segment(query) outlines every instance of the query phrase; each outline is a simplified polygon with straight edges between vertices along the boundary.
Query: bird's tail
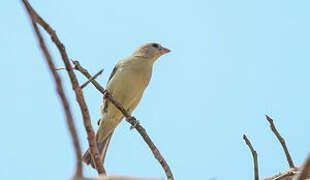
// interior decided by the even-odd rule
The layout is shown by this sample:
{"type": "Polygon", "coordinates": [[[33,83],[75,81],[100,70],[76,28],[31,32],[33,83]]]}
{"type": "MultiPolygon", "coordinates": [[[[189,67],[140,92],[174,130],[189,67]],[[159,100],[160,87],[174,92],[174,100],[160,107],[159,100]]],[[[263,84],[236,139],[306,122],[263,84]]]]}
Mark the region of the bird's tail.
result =
{"type": "MultiPolygon", "coordinates": [[[[112,131],[112,132],[102,143],[98,143],[98,138],[96,135],[96,141],[98,150],[102,163],[104,163],[105,158],[110,141],[114,131],[112,131]]],[[[90,152],[90,149],[88,149],[85,153],[82,158],[82,161],[88,165],[90,165],[94,168],[96,167],[94,161],[94,160],[90,152]]]]}

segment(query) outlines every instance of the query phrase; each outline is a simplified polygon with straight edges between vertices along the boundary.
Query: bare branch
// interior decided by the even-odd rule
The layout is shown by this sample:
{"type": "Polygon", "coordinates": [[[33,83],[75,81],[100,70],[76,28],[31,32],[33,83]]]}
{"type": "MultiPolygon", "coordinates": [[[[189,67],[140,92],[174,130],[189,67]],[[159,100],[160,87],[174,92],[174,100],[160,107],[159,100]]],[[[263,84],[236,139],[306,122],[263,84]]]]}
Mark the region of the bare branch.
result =
{"type": "Polygon", "coordinates": [[[36,22],[36,18],[34,14],[33,13],[31,6],[28,2],[27,0],[22,0],[30,18],[37,37],[39,43],[49,68],[53,76],[55,84],[56,84],[56,90],[60,98],[65,112],[66,118],[66,120],[70,133],[73,142],[76,158],[76,170],[75,177],[81,177],[83,176],[82,167],[81,154],[81,150],[77,133],[74,123],[69,103],[66,96],[65,95],[62,84],[61,79],[57,73],[55,67],[55,65],[51,56],[47,48],[40,32],[37,26],[36,22]]]}
{"type": "Polygon", "coordinates": [[[103,70],[104,69],[101,70],[92,77],[93,78],[88,79],[88,81],[86,81],[83,85],[82,84],[80,88],[82,89],[87,86],[90,82],[97,78],[101,73],[102,75],[103,70]]]}
{"type": "Polygon", "coordinates": [[[248,139],[244,133],[243,138],[250,149],[253,157],[254,163],[254,170],[255,178],[253,179],[258,180],[259,180],[258,168],[257,153],[254,149],[252,145],[251,144],[251,143],[248,139]]]}
{"type": "Polygon", "coordinates": [[[310,154],[309,154],[301,167],[301,170],[294,176],[293,180],[304,180],[308,178],[309,178],[310,168],[310,154]]]}
{"type": "MultiPolygon", "coordinates": [[[[299,174],[302,170],[302,167],[304,166],[298,166],[294,168],[291,168],[285,171],[278,174],[274,175],[273,176],[261,179],[262,180],[292,180],[292,176],[299,174]]],[[[307,178],[310,178],[310,171],[308,168],[308,171],[306,173],[307,178]]]]}
{"type": "Polygon", "coordinates": [[[266,114],[266,118],[270,124],[270,127],[273,132],[274,133],[281,144],[286,156],[288,163],[290,167],[290,168],[294,168],[295,167],[292,159],[286,145],[284,138],[283,139],[277,130],[274,124],[272,119],[267,115],[266,114]]]}
{"type": "MultiPolygon", "coordinates": [[[[89,113],[87,106],[85,102],[84,97],[76,77],[71,66],[69,59],[64,46],[60,41],[57,36],[55,31],[42,19],[30,5],[26,0],[23,0],[24,4],[28,4],[27,9],[32,17],[35,18],[36,22],[40,24],[48,33],[51,37],[52,41],[54,42],[58,49],[61,55],[71,81],[72,87],[76,95],[76,98],[80,107],[82,113],[84,125],[88,135],[88,140],[90,148],[91,154],[93,155],[98,173],[101,174],[106,174],[101,162],[95,140],[95,134],[93,129],[91,125],[89,113]]],[[[77,161],[81,162],[81,154],[77,161]]],[[[36,28],[37,27],[35,23],[33,21],[33,25],[34,23],[36,28]]]]}
{"type": "MultiPolygon", "coordinates": [[[[150,138],[143,127],[139,124],[137,120],[128,113],[122,105],[113,98],[113,96],[98,83],[97,84],[96,80],[92,80],[91,82],[96,88],[99,91],[115,105],[123,114],[126,118],[126,121],[130,123],[133,128],[134,126],[144,140],[148,145],[153,153],[154,156],[159,162],[163,168],[165,172],[168,179],[169,180],[174,180],[174,178],[170,168],[168,164],[162,156],[159,151],[150,138]]],[[[74,68],[75,69],[79,71],[85,76],[88,78],[91,78],[91,76],[86,69],[82,67],[78,61],[74,60],[73,63],[75,65],[74,68]]]]}

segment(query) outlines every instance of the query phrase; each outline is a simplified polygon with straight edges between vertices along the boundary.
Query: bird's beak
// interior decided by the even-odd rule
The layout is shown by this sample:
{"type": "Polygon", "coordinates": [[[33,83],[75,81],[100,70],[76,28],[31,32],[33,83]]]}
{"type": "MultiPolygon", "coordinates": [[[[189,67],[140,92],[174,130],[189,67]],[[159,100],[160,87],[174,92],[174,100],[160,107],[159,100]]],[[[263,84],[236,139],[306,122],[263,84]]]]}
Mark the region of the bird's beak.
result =
{"type": "Polygon", "coordinates": [[[167,48],[162,47],[162,49],[160,51],[162,55],[165,54],[169,53],[171,51],[167,48]]]}

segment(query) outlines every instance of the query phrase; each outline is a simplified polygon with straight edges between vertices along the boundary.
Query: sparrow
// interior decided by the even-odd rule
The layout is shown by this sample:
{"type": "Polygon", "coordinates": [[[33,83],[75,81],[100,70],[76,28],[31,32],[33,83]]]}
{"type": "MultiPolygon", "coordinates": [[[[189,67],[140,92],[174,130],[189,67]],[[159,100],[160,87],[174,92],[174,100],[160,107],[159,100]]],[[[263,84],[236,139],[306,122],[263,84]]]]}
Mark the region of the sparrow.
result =
{"type": "MultiPolygon", "coordinates": [[[[145,90],[149,83],[152,75],[152,71],[154,62],[161,56],[170,52],[170,50],[162,46],[158,43],[148,43],[137,48],[135,52],[130,56],[124,59],[119,61],[114,68],[109,78],[106,88],[114,98],[117,101],[126,109],[129,114],[130,114],[134,111],[141,99],[145,90]]],[[[107,149],[111,139],[114,130],[124,117],[120,110],[116,107],[106,98],[104,98],[103,103],[101,107],[101,117],[99,122],[99,127],[96,133],[96,139],[97,147],[103,164],[106,155],[107,149]]],[[[95,164],[89,149],[88,149],[82,158],[83,162],[95,168],[95,164]]]]}

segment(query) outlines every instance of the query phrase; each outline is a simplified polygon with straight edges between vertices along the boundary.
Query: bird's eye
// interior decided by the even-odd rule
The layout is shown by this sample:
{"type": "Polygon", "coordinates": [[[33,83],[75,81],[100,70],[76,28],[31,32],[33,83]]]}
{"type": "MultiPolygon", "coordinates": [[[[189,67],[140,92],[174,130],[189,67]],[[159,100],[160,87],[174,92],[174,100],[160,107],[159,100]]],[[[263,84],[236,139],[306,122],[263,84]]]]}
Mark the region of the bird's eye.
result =
{"type": "Polygon", "coordinates": [[[151,45],[153,46],[151,47],[158,48],[159,46],[159,45],[155,43],[151,45]]]}

